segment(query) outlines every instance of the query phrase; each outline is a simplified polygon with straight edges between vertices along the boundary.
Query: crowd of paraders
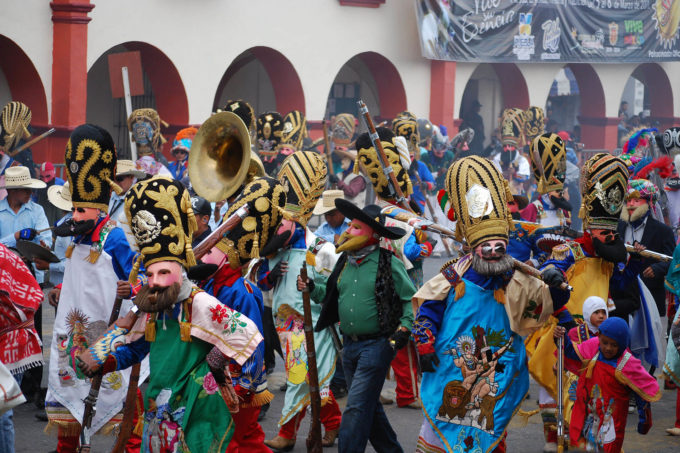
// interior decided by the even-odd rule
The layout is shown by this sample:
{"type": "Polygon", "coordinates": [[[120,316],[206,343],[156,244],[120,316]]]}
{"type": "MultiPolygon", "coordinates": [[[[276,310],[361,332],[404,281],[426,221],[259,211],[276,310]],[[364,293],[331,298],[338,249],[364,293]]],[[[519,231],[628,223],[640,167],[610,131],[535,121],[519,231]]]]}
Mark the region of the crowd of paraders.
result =
{"type": "Polygon", "coordinates": [[[31,107],[15,100],[0,111],[0,390],[0,452],[15,451],[13,408],[29,401],[60,453],[91,451],[93,435],[112,435],[116,452],[286,452],[305,442],[311,452],[336,445],[340,452],[401,452],[403,441],[419,452],[506,452],[512,418],[541,417],[545,441],[541,451],[622,451],[628,416],[637,417],[637,435],[680,436],[680,252],[677,229],[680,219],[680,126],[664,130],[634,125],[622,111],[621,149],[590,153],[580,141],[580,130],[565,131],[539,107],[504,109],[491,139],[486,140],[480,102],[474,102],[456,134],[406,110],[391,119],[373,118],[362,103],[357,114],[340,113],[323,122],[322,137],[312,140],[302,111],[256,113],[246,100],[230,100],[199,126],[178,130],[170,147],[171,162],[163,152],[165,124],[153,108],[133,110],[127,120],[129,143],[116,143],[108,130],[90,123],[73,128],[60,159],[36,164],[30,148],[46,137],[31,128],[31,107]],[[417,439],[398,437],[383,407],[392,404],[423,416],[417,439]],[[675,425],[652,428],[653,404],[663,397],[675,403],[675,425]],[[260,423],[267,416],[279,417],[277,434],[267,440],[260,423]],[[423,275],[424,260],[439,258],[443,266],[433,275],[423,275]],[[267,414],[275,392],[283,400],[281,414],[267,414]],[[308,412],[309,436],[298,444],[297,433],[308,412]],[[43,337],[43,314],[54,320],[49,341],[43,337]],[[382,391],[387,376],[397,382],[394,393],[382,391]],[[267,383],[277,367],[282,376],[273,390],[267,383]]]}

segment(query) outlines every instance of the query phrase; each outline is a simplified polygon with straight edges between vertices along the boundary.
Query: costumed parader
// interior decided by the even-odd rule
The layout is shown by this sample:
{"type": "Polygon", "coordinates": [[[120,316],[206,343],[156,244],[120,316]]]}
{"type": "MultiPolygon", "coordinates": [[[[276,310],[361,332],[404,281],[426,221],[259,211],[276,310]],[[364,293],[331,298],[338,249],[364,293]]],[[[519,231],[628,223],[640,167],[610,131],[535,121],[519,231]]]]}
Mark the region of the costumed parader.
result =
{"type": "Polygon", "coordinates": [[[195,127],[190,127],[179,130],[172,144],[171,153],[176,160],[169,163],[167,167],[173,178],[181,182],[188,181],[188,174],[187,169],[189,153],[191,148],[193,139],[198,131],[195,127]]]}
{"type": "Polygon", "coordinates": [[[256,142],[257,152],[263,163],[266,174],[276,178],[280,167],[284,159],[279,153],[281,145],[284,125],[283,118],[279,112],[271,111],[260,115],[257,119],[256,128],[256,142]]]}
{"type": "Polygon", "coordinates": [[[493,157],[494,162],[501,170],[508,183],[513,194],[526,194],[526,189],[525,185],[529,180],[531,175],[529,161],[522,153],[525,142],[524,135],[524,111],[518,108],[509,108],[504,110],[501,119],[501,134],[502,152],[493,157]]]}
{"type": "Polygon", "coordinates": [[[136,145],[137,153],[137,157],[136,166],[150,176],[159,175],[172,177],[172,175],[166,166],[167,161],[161,152],[161,147],[166,141],[161,132],[161,126],[167,127],[168,126],[160,117],[157,111],[151,108],[141,108],[133,111],[128,118],[127,123],[132,139],[136,145]]]}
{"type": "MultiPolygon", "coordinates": [[[[224,222],[240,208],[247,205],[249,209],[248,215],[207,253],[201,259],[210,276],[198,285],[228,307],[245,315],[256,324],[260,333],[264,337],[263,321],[264,311],[262,293],[256,286],[242,277],[244,268],[252,259],[259,259],[259,249],[267,243],[277,230],[281,219],[280,208],[284,208],[286,198],[283,186],[273,178],[263,177],[250,182],[230,205],[224,218],[224,222]]],[[[261,341],[255,352],[257,360],[250,360],[242,367],[233,359],[228,362],[234,390],[240,399],[238,412],[231,414],[235,424],[235,431],[227,451],[270,452],[264,444],[265,434],[257,420],[262,406],[268,404],[275,396],[268,390],[264,362],[265,344],[261,341]]]]}
{"type": "Polygon", "coordinates": [[[680,224],[680,178],[679,174],[680,164],[680,127],[673,127],[665,130],[663,134],[657,136],[657,142],[664,153],[668,155],[673,161],[674,165],[672,170],[672,175],[665,180],[664,189],[667,199],[667,205],[669,225],[675,232],[680,224]]]}
{"type": "MultiPolygon", "coordinates": [[[[124,232],[107,214],[111,190],[120,190],[115,183],[117,163],[116,149],[112,138],[107,131],[97,125],[83,124],[73,131],[66,146],[65,167],[70,188],[73,211],[72,218],[53,229],[56,236],[73,236],[72,240],[66,251],[66,261],[60,293],[55,299],[58,303],[53,330],[50,357],[48,387],[45,404],[49,422],[47,429],[58,428],[58,452],[77,452],[85,407],[84,401],[90,390],[90,380],[76,366],[76,358],[101,335],[106,332],[116,297],[124,298],[121,313],[126,314],[131,308],[131,286],[128,282],[136,256],[128,242],[124,232]]],[[[130,371],[110,373],[103,379],[97,402],[97,410],[92,420],[90,432],[109,432],[123,419],[120,414],[128,387],[130,371]]],[[[131,436],[127,446],[138,452],[139,436],[131,436]]],[[[141,380],[148,374],[148,368],[144,368],[141,380]]]]}
{"type": "Polygon", "coordinates": [[[290,145],[295,151],[301,151],[310,143],[305,114],[298,110],[294,110],[287,113],[283,118],[282,143],[290,145]]]}
{"type": "Polygon", "coordinates": [[[461,449],[506,452],[505,437],[508,424],[529,389],[529,376],[522,337],[541,327],[554,310],[559,310],[569,297],[569,293],[558,288],[564,280],[563,273],[554,269],[542,272],[542,280],[513,270],[513,260],[506,252],[509,231],[513,226],[507,207],[507,199],[511,196],[507,183],[491,161],[477,156],[471,156],[455,161],[447,172],[446,189],[457,218],[456,234],[459,241],[466,241],[471,251],[459,259],[448,263],[413,296],[419,306],[413,330],[417,345],[423,377],[421,396],[425,416],[416,448],[417,452],[453,452],[461,449]]]}
{"type": "Polygon", "coordinates": [[[135,250],[136,244],[125,214],[124,203],[124,199],[125,195],[132,185],[138,181],[145,178],[146,174],[144,171],[137,169],[135,162],[131,160],[119,159],[117,163],[115,181],[120,188],[120,194],[113,190],[110,197],[108,214],[111,219],[116,221],[117,225],[123,229],[126,235],[129,244],[135,250]]]}
{"type": "Polygon", "coordinates": [[[536,137],[545,133],[545,115],[544,111],[541,107],[531,106],[524,111],[524,145],[523,152],[525,156],[529,156],[530,161],[531,147],[536,137]]]}
{"type": "MultiPolygon", "coordinates": [[[[338,238],[336,251],[342,253],[329,278],[321,274],[305,283],[310,287],[313,299],[322,301],[322,310],[315,328],[318,333],[332,327],[339,321],[343,335],[343,347],[342,360],[347,379],[348,397],[339,432],[339,452],[364,452],[369,441],[376,451],[403,451],[379,400],[385,377],[396,351],[403,349],[409,342],[413,316],[410,298],[415,291],[403,264],[390,250],[380,247],[380,238],[397,239],[406,233],[402,228],[386,226],[385,217],[377,205],[369,205],[361,209],[346,200],[338,199],[334,202],[338,210],[351,220],[350,227],[338,238]]],[[[303,281],[298,278],[298,289],[304,289],[303,281]]]]}
{"type": "MultiPolygon", "coordinates": [[[[11,101],[4,106],[0,113],[0,187],[4,185],[4,174],[6,169],[10,167],[19,165],[27,167],[32,177],[35,177],[35,172],[33,158],[30,148],[26,149],[14,155],[15,150],[31,137],[30,126],[32,115],[30,108],[24,103],[17,101],[11,101]]],[[[0,189],[0,201],[6,197],[6,193],[5,189],[0,189]]]]}
{"type": "Polygon", "coordinates": [[[254,110],[250,104],[244,100],[227,100],[224,107],[216,110],[216,114],[225,111],[230,111],[240,117],[248,129],[252,145],[256,145],[257,133],[256,117],[254,111],[254,110]]]}
{"type": "MultiPolygon", "coordinates": [[[[272,310],[284,357],[287,386],[277,436],[265,441],[265,445],[276,450],[291,450],[296,443],[297,431],[310,403],[310,387],[307,380],[308,369],[304,325],[304,314],[302,296],[296,286],[296,278],[302,266],[306,266],[308,274],[312,279],[318,274],[330,274],[338,258],[333,244],[316,236],[307,228],[307,224],[326,184],[327,166],[319,154],[311,151],[296,151],[283,162],[277,178],[287,192],[286,206],[281,211],[284,217],[276,234],[260,252],[260,256],[266,256],[258,271],[258,285],[261,289],[274,291],[272,310]]],[[[334,444],[340,424],[341,411],[329,386],[335,370],[336,352],[330,330],[326,329],[314,334],[321,406],[320,418],[325,430],[323,445],[330,446],[334,444]]],[[[313,299],[311,307],[313,323],[317,322],[321,310],[320,301],[313,299]]]]}
{"type": "Polygon", "coordinates": [[[335,184],[338,189],[343,191],[345,199],[349,200],[359,207],[363,207],[368,201],[368,194],[366,177],[361,167],[356,161],[357,152],[356,149],[349,149],[355,140],[356,119],[352,114],[344,113],[333,117],[331,121],[330,137],[333,150],[331,156],[335,161],[338,160],[341,171],[335,174],[329,174],[329,180],[331,184],[335,184]]]}
{"type": "Polygon", "coordinates": [[[196,263],[190,241],[196,225],[188,192],[181,183],[171,178],[158,176],[133,185],[125,199],[125,207],[140,253],[148,281],[134,297],[139,316],[119,318],[97,342],[80,355],[79,370],[90,375],[100,371],[105,377],[124,370],[148,356],[151,370],[145,396],[145,412],[141,429],[142,451],[156,453],[171,451],[224,452],[234,432],[234,424],[229,411],[238,411],[239,400],[225,369],[231,358],[244,368],[251,367],[246,362],[254,361],[253,369],[260,369],[263,360],[256,353],[262,338],[255,323],[243,314],[229,308],[188,280],[186,270],[196,263]]]}

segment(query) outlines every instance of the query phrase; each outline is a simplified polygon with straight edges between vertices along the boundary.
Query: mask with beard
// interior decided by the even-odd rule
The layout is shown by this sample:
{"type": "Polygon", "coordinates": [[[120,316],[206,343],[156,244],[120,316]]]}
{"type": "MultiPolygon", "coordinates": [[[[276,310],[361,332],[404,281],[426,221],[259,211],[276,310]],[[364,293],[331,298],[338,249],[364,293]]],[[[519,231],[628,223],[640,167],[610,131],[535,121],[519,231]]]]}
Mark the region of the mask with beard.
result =
{"type": "Polygon", "coordinates": [[[347,251],[350,252],[357,251],[367,246],[376,243],[378,239],[374,239],[374,232],[372,228],[364,223],[355,219],[353,219],[346,231],[341,234],[336,245],[336,252],[339,253],[347,251]]]}
{"type": "Polygon", "coordinates": [[[645,204],[635,207],[634,212],[630,213],[627,207],[624,207],[621,212],[621,218],[624,222],[631,223],[641,219],[649,212],[649,204],[645,203],[645,204]]]}
{"type": "Polygon", "coordinates": [[[280,233],[278,232],[273,236],[270,239],[260,250],[260,256],[264,257],[273,255],[279,250],[285,247],[290,238],[292,234],[292,231],[285,231],[280,233]]]}
{"type": "Polygon", "coordinates": [[[176,282],[169,286],[165,287],[159,286],[151,287],[147,285],[143,286],[138,293],[134,301],[141,311],[148,313],[154,313],[161,312],[172,307],[177,301],[180,291],[180,284],[176,282]]]}
{"type": "Polygon", "coordinates": [[[189,268],[187,272],[187,276],[190,280],[195,281],[201,281],[206,280],[212,276],[219,268],[218,264],[208,263],[204,263],[200,261],[196,265],[189,268]]]}
{"type": "Polygon", "coordinates": [[[94,229],[95,225],[95,220],[75,221],[73,219],[69,219],[58,226],[54,228],[53,232],[56,236],[60,237],[73,236],[78,236],[89,232],[94,229]]]}
{"type": "Polygon", "coordinates": [[[618,237],[615,239],[606,243],[601,241],[597,238],[593,237],[592,242],[595,251],[598,256],[608,261],[615,263],[625,262],[627,257],[627,252],[623,241],[618,237]]]}
{"type": "Polygon", "coordinates": [[[553,196],[555,195],[550,195],[550,200],[557,210],[558,209],[562,209],[566,211],[571,211],[572,207],[570,203],[563,197],[553,196]]]}
{"type": "Polygon", "coordinates": [[[485,259],[476,254],[473,254],[471,265],[474,270],[481,275],[486,276],[502,275],[513,269],[513,259],[510,255],[506,254],[497,259],[485,259]]]}
{"type": "Polygon", "coordinates": [[[503,166],[506,167],[515,160],[517,152],[516,150],[511,150],[507,151],[503,150],[500,155],[500,160],[503,166]]]}

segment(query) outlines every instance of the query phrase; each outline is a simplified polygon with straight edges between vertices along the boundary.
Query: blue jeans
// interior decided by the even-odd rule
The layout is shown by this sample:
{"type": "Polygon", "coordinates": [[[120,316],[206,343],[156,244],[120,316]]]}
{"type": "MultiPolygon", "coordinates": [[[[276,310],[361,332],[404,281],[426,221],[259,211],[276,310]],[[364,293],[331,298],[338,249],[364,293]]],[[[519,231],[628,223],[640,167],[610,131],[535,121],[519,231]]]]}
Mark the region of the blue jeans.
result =
{"type": "Polygon", "coordinates": [[[389,343],[388,338],[382,338],[355,342],[345,335],[342,360],[348,387],[348,398],[346,407],[343,413],[339,434],[339,443],[338,452],[343,453],[360,453],[365,452],[368,440],[378,453],[387,452],[403,452],[401,447],[379,400],[380,393],[388,370],[395,353],[389,343]]]}
{"type": "MultiPolygon", "coordinates": [[[[0,417],[0,453],[14,453],[15,449],[15,435],[13,421],[13,410],[9,410],[0,417]]],[[[23,375],[23,371],[22,373],[12,375],[20,386],[23,375]]]]}

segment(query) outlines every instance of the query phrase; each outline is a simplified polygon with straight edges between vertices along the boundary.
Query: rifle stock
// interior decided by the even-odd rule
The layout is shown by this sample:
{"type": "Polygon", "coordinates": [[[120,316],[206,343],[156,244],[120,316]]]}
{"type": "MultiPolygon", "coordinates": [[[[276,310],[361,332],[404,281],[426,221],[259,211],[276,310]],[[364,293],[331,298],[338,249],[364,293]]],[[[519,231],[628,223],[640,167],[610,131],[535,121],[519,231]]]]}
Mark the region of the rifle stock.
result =
{"type": "MultiPolygon", "coordinates": [[[[310,392],[310,402],[312,415],[310,431],[306,441],[307,451],[313,453],[322,453],[321,425],[320,420],[321,403],[315,346],[313,331],[310,294],[308,287],[302,293],[304,313],[304,328],[307,350],[308,372],[308,380],[310,392]]],[[[300,277],[303,282],[308,282],[306,264],[303,264],[300,273],[300,277]]]]}
{"type": "Polygon", "coordinates": [[[247,215],[249,211],[247,203],[236,211],[208,236],[194,249],[194,254],[197,260],[199,259],[212,249],[222,238],[225,235],[237,226],[247,215]]]}

